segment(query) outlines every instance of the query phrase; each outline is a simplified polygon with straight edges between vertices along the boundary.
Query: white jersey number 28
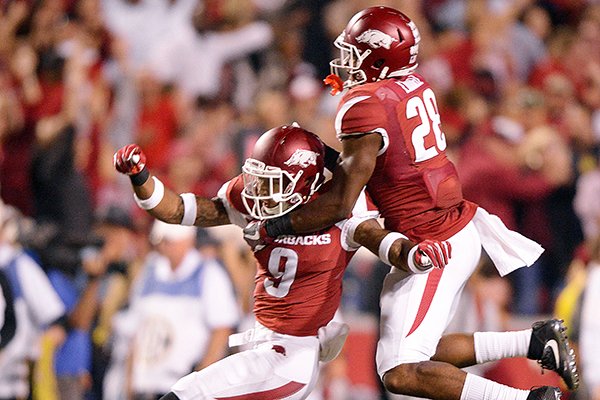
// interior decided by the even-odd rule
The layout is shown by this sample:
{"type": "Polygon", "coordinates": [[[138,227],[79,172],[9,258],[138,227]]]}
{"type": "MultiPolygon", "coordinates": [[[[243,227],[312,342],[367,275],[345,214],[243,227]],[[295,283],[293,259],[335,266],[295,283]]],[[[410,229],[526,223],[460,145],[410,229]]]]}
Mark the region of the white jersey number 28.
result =
{"type": "Polygon", "coordinates": [[[271,252],[268,263],[268,267],[271,277],[264,279],[264,286],[267,293],[275,297],[281,298],[287,295],[294,280],[296,275],[298,263],[298,254],[293,250],[286,248],[276,247],[271,252]]]}
{"type": "Polygon", "coordinates": [[[441,122],[434,93],[430,87],[423,91],[422,96],[415,96],[409,99],[406,104],[406,116],[409,120],[415,117],[420,117],[421,123],[412,131],[412,142],[415,152],[415,162],[421,162],[432,158],[439,154],[439,151],[445,150],[447,145],[445,136],[440,127],[441,122]],[[435,136],[436,144],[426,148],[425,145],[425,138],[433,132],[435,136]]]}

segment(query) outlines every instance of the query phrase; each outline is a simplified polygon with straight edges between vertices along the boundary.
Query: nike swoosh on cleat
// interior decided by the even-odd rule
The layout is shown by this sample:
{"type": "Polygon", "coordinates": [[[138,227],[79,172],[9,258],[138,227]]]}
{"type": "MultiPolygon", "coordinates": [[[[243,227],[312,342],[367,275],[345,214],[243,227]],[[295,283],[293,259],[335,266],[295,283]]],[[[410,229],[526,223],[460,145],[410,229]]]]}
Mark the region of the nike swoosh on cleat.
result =
{"type": "Polygon", "coordinates": [[[557,340],[551,339],[546,342],[544,349],[548,347],[552,349],[554,356],[556,364],[556,369],[560,368],[561,364],[560,363],[560,357],[557,340]]]}

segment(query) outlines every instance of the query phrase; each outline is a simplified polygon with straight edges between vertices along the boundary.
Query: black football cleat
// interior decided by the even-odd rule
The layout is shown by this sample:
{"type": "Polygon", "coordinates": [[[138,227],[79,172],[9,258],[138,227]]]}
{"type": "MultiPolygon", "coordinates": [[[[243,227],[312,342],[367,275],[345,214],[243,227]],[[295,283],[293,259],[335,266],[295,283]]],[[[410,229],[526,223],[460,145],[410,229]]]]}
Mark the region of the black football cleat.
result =
{"type": "Polygon", "coordinates": [[[556,387],[547,386],[544,386],[531,390],[526,400],[562,400],[561,394],[562,395],[561,391],[556,387]]]}
{"type": "Polygon", "coordinates": [[[527,357],[538,361],[542,368],[554,371],[562,378],[569,389],[573,390],[577,389],[579,382],[579,377],[576,364],[574,351],[570,347],[567,336],[565,332],[567,328],[564,325],[562,320],[556,319],[538,321],[532,325],[532,334],[527,357]]]}

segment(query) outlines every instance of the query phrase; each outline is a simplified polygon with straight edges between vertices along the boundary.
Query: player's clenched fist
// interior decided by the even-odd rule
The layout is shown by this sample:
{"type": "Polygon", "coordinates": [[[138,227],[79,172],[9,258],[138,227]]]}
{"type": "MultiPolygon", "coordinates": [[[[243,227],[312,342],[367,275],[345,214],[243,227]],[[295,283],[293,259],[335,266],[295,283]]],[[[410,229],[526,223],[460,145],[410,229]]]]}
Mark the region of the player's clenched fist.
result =
{"type": "Polygon", "coordinates": [[[424,272],[432,268],[444,268],[447,264],[451,256],[452,248],[450,242],[446,241],[430,240],[425,240],[416,245],[416,250],[414,253],[414,264],[417,269],[424,272]]]}
{"type": "Polygon", "coordinates": [[[113,156],[113,162],[117,171],[129,175],[135,175],[140,173],[145,167],[146,161],[146,157],[141,148],[135,144],[129,144],[119,149],[113,156]]]}

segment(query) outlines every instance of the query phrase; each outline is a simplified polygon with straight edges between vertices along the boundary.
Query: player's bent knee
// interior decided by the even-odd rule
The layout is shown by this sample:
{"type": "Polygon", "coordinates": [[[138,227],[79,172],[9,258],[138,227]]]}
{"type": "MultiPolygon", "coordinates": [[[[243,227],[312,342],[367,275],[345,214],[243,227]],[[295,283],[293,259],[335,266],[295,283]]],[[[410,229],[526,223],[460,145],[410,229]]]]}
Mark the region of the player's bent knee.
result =
{"type": "Polygon", "coordinates": [[[386,389],[391,393],[407,395],[417,395],[423,392],[423,385],[427,383],[428,381],[427,377],[430,375],[431,363],[425,360],[424,362],[401,364],[386,372],[383,378],[383,382],[386,389]]]}
{"type": "Polygon", "coordinates": [[[160,398],[159,400],[180,400],[178,396],[177,396],[172,392],[170,392],[160,398]]]}
{"type": "Polygon", "coordinates": [[[410,382],[414,379],[414,364],[402,364],[397,366],[386,372],[383,378],[383,383],[386,390],[392,393],[399,394],[404,394],[409,390],[408,386],[411,386],[410,382]]]}

